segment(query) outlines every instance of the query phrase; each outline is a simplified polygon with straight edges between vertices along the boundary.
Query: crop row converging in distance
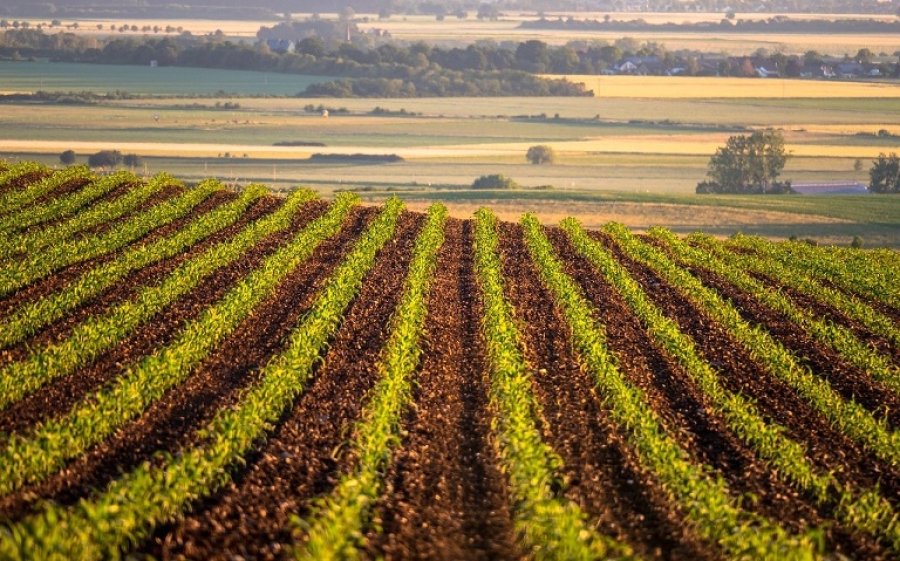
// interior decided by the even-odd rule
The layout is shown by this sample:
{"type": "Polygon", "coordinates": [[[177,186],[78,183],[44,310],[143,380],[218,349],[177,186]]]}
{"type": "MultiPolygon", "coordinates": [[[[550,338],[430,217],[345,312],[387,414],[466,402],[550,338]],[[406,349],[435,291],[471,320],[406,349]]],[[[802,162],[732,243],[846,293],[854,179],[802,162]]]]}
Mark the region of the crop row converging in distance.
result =
{"type": "Polygon", "coordinates": [[[588,232],[575,219],[544,227],[531,214],[507,224],[484,208],[468,220],[451,219],[439,203],[423,214],[408,212],[397,198],[373,208],[344,193],[328,204],[303,189],[279,199],[257,185],[230,191],[212,179],[190,188],[164,173],[146,181],[125,172],[99,177],[81,166],[56,171],[27,161],[0,168],[0,461],[0,558],[105,558],[134,553],[166,558],[520,558],[815,559],[839,554],[858,559],[900,558],[900,297],[896,285],[900,261],[895,251],[828,248],[742,236],[721,240],[699,234],[680,239],[662,228],[638,235],[616,224],[588,232]]]}

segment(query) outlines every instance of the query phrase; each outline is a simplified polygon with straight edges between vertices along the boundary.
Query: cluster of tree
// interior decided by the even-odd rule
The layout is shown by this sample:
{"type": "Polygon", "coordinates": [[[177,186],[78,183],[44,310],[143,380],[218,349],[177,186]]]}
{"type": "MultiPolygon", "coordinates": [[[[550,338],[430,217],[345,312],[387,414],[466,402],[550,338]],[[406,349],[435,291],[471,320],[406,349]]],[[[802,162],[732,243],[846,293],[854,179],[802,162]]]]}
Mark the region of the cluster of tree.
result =
{"type": "MultiPolygon", "coordinates": [[[[88,165],[93,168],[114,168],[124,164],[126,166],[130,168],[140,167],[143,163],[142,158],[136,154],[123,154],[117,150],[102,150],[88,156],[88,165]]],[[[76,160],[76,153],[72,150],[66,150],[60,154],[59,158],[61,163],[68,165],[73,164],[76,160]]]]}
{"type": "Polygon", "coordinates": [[[472,189],[497,190],[506,190],[517,189],[520,187],[518,183],[512,179],[502,174],[491,174],[478,177],[472,184],[472,189]]]}
{"type": "Polygon", "coordinates": [[[880,154],[876,160],[874,161],[869,173],[870,177],[869,191],[875,193],[900,193],[900,157],[895,153],[887,154],[880,154]]]}
{"type": "Polygon", "coordinates": [[[698,194],[721,193],[746,194],[775,194],[792,192],[790,182],[780,182],[778,178],[786,163],[788,155],[785,149],[783,135],[777,131],[768,129],[763,131],[756,131],[749,135],[741,135],[731,136],[724,147],[720,147],[710,159],[707,175],[709,179],[698,184],[696,190],[698,194]]]}
{"type": "Polygon", "coordinates": [[[542,78],[520,71],[497,71],[493,72],[455,71],[436,69],[426,69],[403,78],[366,78],[344,79],[310,85],[300,95],[307,97],[370,97],[374,98],[443,97],[464,96],[468,97],[491,96],[579,96],[592,95],[582,85],[563,80],[542,78]]]}
{"type": "Polygon", "coordinates": [[[729,12],[720,22],[650,23],[642,19],[616,20],[608,16],[602,20],[566,18],[549,19],[543,18],[536,20],[522,22],[519,27],[526,29],[548,29],[561,30],[634,32],[739,33],[852,33],[860,34],[871,33],[900,33],[900,21],[889,21],[869,19],[810,20],[777,16],[766,19],[730,19],[735,13],[729,12]]]}

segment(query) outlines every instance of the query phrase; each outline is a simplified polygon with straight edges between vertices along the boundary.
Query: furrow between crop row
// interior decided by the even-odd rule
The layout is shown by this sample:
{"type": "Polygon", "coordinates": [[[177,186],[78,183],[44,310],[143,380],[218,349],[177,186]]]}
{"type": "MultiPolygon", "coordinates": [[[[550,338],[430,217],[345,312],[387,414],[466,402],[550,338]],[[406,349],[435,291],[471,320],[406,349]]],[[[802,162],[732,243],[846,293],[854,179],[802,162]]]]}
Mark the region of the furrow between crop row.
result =
{"type": "Polygon", "coordinates": [[[49,226],[20,233],[16,236],[0,239],[0,259],[7,259],[14,255],[29,254],[61,242],[78,233],[116,219],[135,209],[153,195],[157,193],[165,187],[178,184],[174,178],[161,173],[149,181],[131,189],[121,196],[113,200],[99,202],[69,218],[49,226]]]}
{"type": "Polygon", "coordinates": [[[875,489],[860,491],[843,488],[831,473],[822,473],[808,460],[804,446],[787,437],[781,426],[767,422],[757,410],[753,403],[741,395],[730,392],[720,385],[718,373],[700,357],[693,340],[682,332],[674,321],[664,315],[637,283],[606,249],[589,237],[575,220],[569,219],[561,224],[574,245],[609,281],[626,301],[653,338],[657,346],[675,358],[702,390],[709,401],[711,408],[726,421],[731,430],[775,470],[782,474],[793,484],[804,491],[819,504],[834,509],[842,522],[858,531],[871,533],[889,542],[896,551],[900,552],[900,529],[896,514],[888,501],[875,489]]]}
{"type": "Polygon", "coordinates": [[[783,315],[802,329],[813,336],[816,341],[833,349],[854,366],[900,394],[900,368],[892,364],[891,359],[881,354],[858,339],[850,329],[815,316],[806,310],[799,308],[784,293],[770,290],[762,283],[737,266],[720,259],[706,251],[695,248],[680,240],[669,231],[654,227],[650,233],[652,237],[665,245],[682,265],[705,269],[718,275],[739,289],[747,293],[767,307],[783,315]]]}
{"type": "Polygon", "coordinates": [[[795,357],[762,327],[752,325],[743,319],[737,309],[714,290],[703,285],[701,281],[674,263],[661,250],[639,242],[623,225],[607,225],[604,230],[627,255],[654,271],[678,290],[695,305],[720,324],[769,372],[795,390],[845,434],[863,444],[892,466],[900,466],[900,434],[892,431],[863,407],[854,402],[845,400],[825,382],[800,365],[795,357]]]}
{"type": "Polygon", "coordinates": [[[353,472],[342,477],[336,488],[316,505],[312,517],[297,524],[306,535],[305,543],[294,552],[297,559],[356,559],[372,508],[384,485],[381,474],[390,459],[392,450],[399,445],[402,416],[412,397],[412,380],[422,351],[420,341],[427,310],[426,303],[439,250],[444,240],[443,230],[447,212],[443,205],[433,205],[429,210],[426,225],[417,239],[401,299],[391,321],[391,334],[378,365],[380,380],[373,390],[356,428],[353,449],[358,462],[353,472]]]}
{"type": "Polygon", "coordinates": [[[617,422],[630,430],[630,442],[648,468],[657,475],[703,537],[716,543],[732,557],[760,557],[770,559],[811,559],[817,556],[812,536],[793,536],[770,520],[743,510],[722,481],[713,479],[704,468],[696,465],[684,449],[665,430],[641,391],[633,386],[622,376],[615,358],[607,348],[603,327],[596,323],[591,305],[573,279],[563,272],[562,267],[535,217],[527,214],[522,221],[528,246],[546,284],[551,290],[571,329],[572,337],[585,365],[594,376],[604,402],[617,422]]]}
{"type": "Polygon", "coordinates": [[[610,537],[598,533],[589,524],[585,515],[577,505],[556,495],[553,489],[565,487],[558,474],[562,461],[542,439],[539,429],[540,409],[531,389],[530,373],[521,349],[521,339],[515,323],[514,311],[506,298],[501,264],[497,252],[498,239],[495,216],[485,209],[476,212],[476,235],[475,239],[476,271],[484,301],[483,327],[492,371],[491,382],[491,402],[496,415],[492,423],[500,457],[509,478],[517,530],[527,550],[534,551],[536,559],[586,559],[631,557],[631,549],[610,537]]]}
{"type": "MultiPolygon", "coordinates": [[[[139,179],[129,172],[121,171],[113,174],[92,180],[92,176],[89,172],[73,173],[64,183],[68,185],[77,184],[82,186],[73,193],[39,204],[30,206],[0,218],[0,232],[7,236],[27,228],[69,216],[99,198],[128,183],[138,183],[139,179]]],[[[79,168],[67,168],[66,172],[79,168]]]]}
{"type": "Polygon", "coordinates": [[[119,225],[101,236],[77,239],[49,247],[39,253],[30,255],[24,259],[7,262],[0,272],[0,296],[5,296],[60,269],[116,250],[142,237],[153,230],[185,215],[220,188],[219,183],[208,181],[173,200],[167,201],[119,225]]]}
{"type": "MultiPolygon", "coordinates": [[[[199,217],[174,233],[147,244],[142,244],[119,253],[111,260],[87,271],[58,291],[47,295],[39,300],[27,303],[14,310],[0,322],[0,347],[6,347],[24,340],[42,328],[87,302],[123,279],[129,274],[153,263],[176,255],[238,220],[250,205],[268,192],[262,187],[250,186],[235,200],[199,217]]],[[[0,408],[9,401],[0,396],[0,408]]]]}
{"type": "Polygon", "coordinates": [[[0,175],[0,186],[7,186],[25,178],[32,177],[37,179],[21,189],[9,189],[0,195],[0,214],[6,214],[32,202],[50,192],[58,186],[56,174],[63,172],[49,173],[46,167],[41,164],[30,162],[21,162],[13,164],[0,175]],[[41,179],[41,174],[45,174],[41,179]]]}
{"type": "Polygon", "coordinates": [[[8,493],[26,484],[39,482],[64,465],[67,460],[77,456],[90,446],[106,437],[125,423],[137,416],[169,389],[182,382],[192,369],[253,310],[255,306],[273,292],[281,280],[293,269],[305,260],[324,239],[335,234],[357,199],[352,196],[341,196],[328,213],[315,221],[227,293],[222,299],[196,319],[185,325],[172,343],[134,364],[110,387],[97,392],[84,400],[65,416],[42,423],[27,434],[11,436],[0,454],[0,493],[8,493]]]}

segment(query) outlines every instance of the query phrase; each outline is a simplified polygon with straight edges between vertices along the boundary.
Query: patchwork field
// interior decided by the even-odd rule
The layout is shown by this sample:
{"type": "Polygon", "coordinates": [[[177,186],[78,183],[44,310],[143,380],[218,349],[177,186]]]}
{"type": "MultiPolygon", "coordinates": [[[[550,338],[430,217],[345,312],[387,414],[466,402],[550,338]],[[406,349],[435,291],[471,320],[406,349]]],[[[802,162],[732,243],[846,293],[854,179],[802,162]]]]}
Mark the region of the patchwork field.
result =
{"type": "Polygon", "coordinates": [[[282,199],[258,185],[229,190],[213,179],[190,188],[164,173],[145,181],[125,171],[98,177],[82,166],[56,170],[27,162],[0,165],[0,436],[0,558],[13,559],[181,558],[185,559],[288,558],[574,559],[895,558],[900,554],[900,291],[900,254],[892,250],[865,250],[770,242],[749,235],[720,240],[702,234],[680,237],[660,228],[639,235],[614,222],[587,229],[574,219],[543,227],[531,214],[505,223],[487,208],[457,220],[440,203],[413,213],[396,197],[368,207],[347,192],[328,203],[301,189],[282,199]]]}

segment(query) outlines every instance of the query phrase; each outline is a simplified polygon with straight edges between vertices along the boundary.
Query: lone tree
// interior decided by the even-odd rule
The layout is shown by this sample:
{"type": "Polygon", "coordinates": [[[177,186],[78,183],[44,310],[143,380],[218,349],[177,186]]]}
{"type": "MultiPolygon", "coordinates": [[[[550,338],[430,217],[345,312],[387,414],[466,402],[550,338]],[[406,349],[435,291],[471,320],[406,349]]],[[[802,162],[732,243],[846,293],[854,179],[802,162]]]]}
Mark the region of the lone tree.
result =
{"type": "Polygon", "coordinates": [[[710,160],[707,176],[711,179],[698,183],[696,193],[785,193],[792,192],[790,182],[780,182],[776,180],[785,166],[788,156],[784,146],[784,139],[781,133],[771,129],[757,131],[748,136],[741,135],[729,137],[724,147],[719,148],[710,160]]]}
{"type": "Polygon", "coordinates": [[[69,165],[73,164],[76,160],[76,153],[71,149],[63,152],[59,155],[59,159],[61,163],[65,165],[69,165]]]}
{"type": "Polygon", "coordinates": [[[869,173],[870,177],[869,191],[873,193],[900,193],[900,158],[895,152],[888,155],[882,153],[874,161],[869,173]]]}
{"type": "Polygon", "coordinates": [[[527,150],[526,157],[531,164],[539,165],[540,164],[552,164],[555,160],[555,152],[550,146],[544,145],[536,145],[531,147],[527,150]]]}

